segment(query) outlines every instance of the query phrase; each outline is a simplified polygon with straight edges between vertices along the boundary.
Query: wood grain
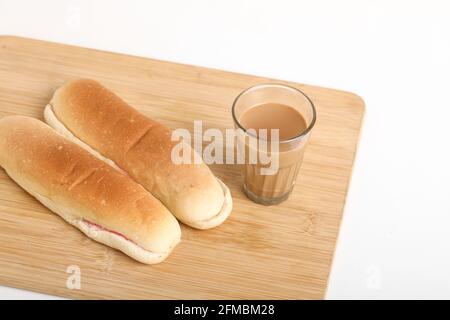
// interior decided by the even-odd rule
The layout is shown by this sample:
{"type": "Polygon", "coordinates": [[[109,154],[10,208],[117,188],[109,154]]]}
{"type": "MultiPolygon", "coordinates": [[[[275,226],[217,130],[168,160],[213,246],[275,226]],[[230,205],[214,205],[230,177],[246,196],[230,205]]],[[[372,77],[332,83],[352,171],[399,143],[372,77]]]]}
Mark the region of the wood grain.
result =
{"type": "MultiPolygon", "coordinates": [[[[288,83],[305,91],[315,103],[318,110],[318,120],[306,153],[298,182],[289,200],[277,206],[267,207],[255,204],[246,198],[242,191],[239,167],[231,165],[215,165],[212,170],[230,187],[234,201],[234,209],[230,218],[220,227],[206,232],[183,226],[181,243],[164,263],[153,266],[144,265],[134,261],[123,254],[91,240],[44,207],[20,188],[0,168],[0,284],[73,298],[216,299],[258,298],[315,299],[324,297],[350,178],[364,111],[364,103],[358,96],[345,92],[300,84],[288,83]],[[71,264],[81,267],[81,290],[66,289],[67,269],[71,264]]],[[[183,127],[192,130],[194,120],[203,120],[205,127],[229,128],[233,126],[230,109],[233,100],[239,92],[252,85],[275,80],[203,68],[111,53],[4,35],[0,40],[0,116],[19,114],[42,119],[43,109],[55,89],[67,80],[77,77],[96,78],[142,112],[173,128],[183,127]]]]}

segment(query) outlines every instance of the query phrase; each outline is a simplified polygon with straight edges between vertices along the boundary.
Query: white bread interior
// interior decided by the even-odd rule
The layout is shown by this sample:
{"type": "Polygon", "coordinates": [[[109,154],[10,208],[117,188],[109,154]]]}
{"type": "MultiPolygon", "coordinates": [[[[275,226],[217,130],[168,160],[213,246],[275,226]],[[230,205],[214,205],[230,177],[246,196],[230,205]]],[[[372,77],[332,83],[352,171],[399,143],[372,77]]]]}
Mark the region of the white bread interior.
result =
{"type": "Polygon", "coordinates": [[[219,225],[223,223],[227,219],[231,212],[232,208],[232,201],[231,194],[229,189],[221,180],[217,178],[218,181],[224,193],[224,201],[223,206],[219,212],[219,213],[214,216],[210,218],[205,220],[191,221],[187,222],[187,224],[195,228],[200,229],[209,229],[219,225]]]}
{"type": "MultiPolygon", "coordinates": [[[[178,219],[190,226],[199,229],[209,229],[217,226],[223,223],[229,216],[232,210],[232,199],[230,190],[220,179],[216,178],[223,193],[223,201],[219,210],[215,209],[216,213],[206,218],[202,218],[202,216],[195,213],[196,208],[184,208],[187,206],[181,201],[174,200],[175,204],[171,207],[177,208],[172,211],[178,219]],[[179,211],[177,207],[181,207],[179,211]]],[[[84,148],[99,159],[100,159],[120,170],[123,171],[119,166],[83,141],[82,141],[69,130],[58,118],[55,114],[51,102],[45,107],[44,114],[44,118],[47,123],[62,135],[84,148]]],[[[199,207],[197,210],[202,212],[206,212],[208,208],[201,208],[202,204],[208,205],[208,199],[198,199],[197,203],[199,207]]],[[[167,201],[162,201],[165,199],[159,199],[167,206],[167,201]]],[[[157,194],[155,196],[159,198],[157,194]]]]}

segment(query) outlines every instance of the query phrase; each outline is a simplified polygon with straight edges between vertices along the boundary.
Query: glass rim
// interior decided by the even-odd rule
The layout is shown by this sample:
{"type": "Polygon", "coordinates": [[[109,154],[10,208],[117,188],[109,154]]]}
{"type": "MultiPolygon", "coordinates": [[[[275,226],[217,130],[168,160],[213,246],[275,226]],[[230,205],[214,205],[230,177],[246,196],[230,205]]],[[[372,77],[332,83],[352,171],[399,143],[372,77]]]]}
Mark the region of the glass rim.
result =
{"type": "Polygon", "coordinates": [[[306,129],[299,134],[291,138],[287,139],[280,139],[278,143],[287,143],[295,141],[307,135],[311,131],[315,124],[317,116],[315,106],[311,99],[301,90],[289,85],[278,83],[260,83],[247,88],[240,93],[234,100],[232,106],[232,116],[234,121],[237,126],[247,134],[259,140],[267,140],[258,137],[248,132],[249,129],[244,128],[238,120],[235,114],[235,108],[238,101],[244,94],[254,90],[266,87],[277,87],[293,91],[302,95],[309,103],[312,110],[312,118],[309,124],[306,129]]]}

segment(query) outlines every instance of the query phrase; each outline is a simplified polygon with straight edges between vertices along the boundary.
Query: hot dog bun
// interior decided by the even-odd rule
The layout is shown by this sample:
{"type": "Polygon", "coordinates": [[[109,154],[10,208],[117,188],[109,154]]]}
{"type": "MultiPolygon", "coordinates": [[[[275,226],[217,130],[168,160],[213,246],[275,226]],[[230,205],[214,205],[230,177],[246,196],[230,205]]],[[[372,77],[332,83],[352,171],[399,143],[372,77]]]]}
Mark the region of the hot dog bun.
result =
{"type": "Polygon", "coordinates": [[[82,79],[68,82],[56,91],[50,103],[45,109],[44,116],[47,123],[62,134],[78,143],[104,161],[112,162],[115,166],[123,170],[160,200],[179,220],[195,228],[206,229],[219,225],[228,217],[232,208],[232,201],[229,189],[221,181],[216,178],[205,164],[174,164],[171,159],[171,151],[176,142],[171,141],[171,130],[140,113],[96,81],[82,79]]]}
{"type": "Polygon", "coordinates": [[[46,206],[93,239],[123,252],[141,262],[151,264],[160,262],[165,259],[180,239],[180,227],[176,220],[164,206],[141,186],[133,181],[129,176],[121,173],[93,156],[85,150],[60,135],[44,123],[35,119],[21,116],[10,116],[0,119],[0,164],[12,179],[46,206]]]}

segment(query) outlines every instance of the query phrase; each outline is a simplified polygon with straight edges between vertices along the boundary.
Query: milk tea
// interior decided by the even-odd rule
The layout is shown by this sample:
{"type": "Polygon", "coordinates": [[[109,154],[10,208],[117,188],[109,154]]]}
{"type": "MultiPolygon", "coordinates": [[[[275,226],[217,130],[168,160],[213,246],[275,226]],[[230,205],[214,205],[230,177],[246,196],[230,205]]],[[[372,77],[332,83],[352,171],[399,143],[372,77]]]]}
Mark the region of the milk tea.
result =
{"type": "MultiPolygon", "coordinates": [[[[279,135],[280,143],[278,153],[269,155],[272,157],[278,156],[279,162],[279,167],[278,172],[273,175],[261,175],[261,168],[267,166],[259,163],[255,164],[245,164],[243,169],[244,179],[244,188],[248,196],[252,199],[259,199],[259,202],[265,203],[260,199],[273,199],[273,201],[265,204],[272,204],[280,202],[287,198],[293,187],[301,165],[306,144],[307,139],[295,138],[300,136],[307,128],[307,123],[301,113],[292,107],[284,104],[274,103],[263,103],[251,107],[241,114],[238,121],[246,130],[251,129],[255,129],[258,134],[258,129],[267,129],[268,135],[265,139],[270,140],[270,129],[279,129],[279,135]]],[[[246,147],[247,154],[252,146],[247,142],[246,147]]],[[[266,150],[262,152],[270,152],[270,148],[266,150]]],[[[261,149],[257,149],[260,153],[261,149]]]]}

